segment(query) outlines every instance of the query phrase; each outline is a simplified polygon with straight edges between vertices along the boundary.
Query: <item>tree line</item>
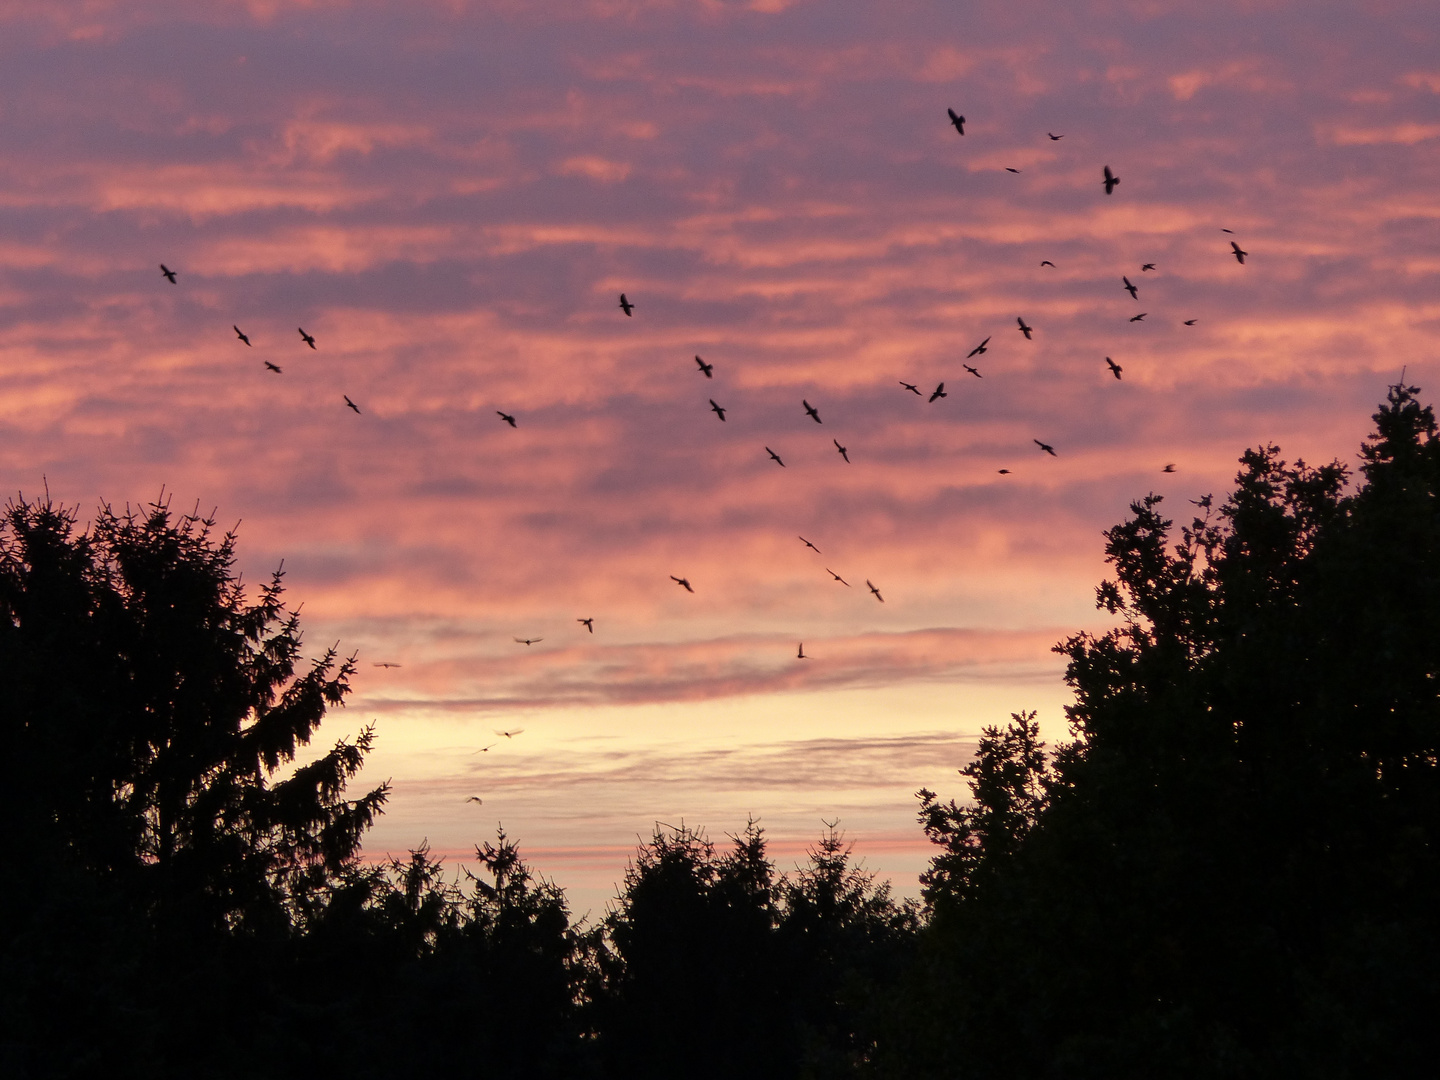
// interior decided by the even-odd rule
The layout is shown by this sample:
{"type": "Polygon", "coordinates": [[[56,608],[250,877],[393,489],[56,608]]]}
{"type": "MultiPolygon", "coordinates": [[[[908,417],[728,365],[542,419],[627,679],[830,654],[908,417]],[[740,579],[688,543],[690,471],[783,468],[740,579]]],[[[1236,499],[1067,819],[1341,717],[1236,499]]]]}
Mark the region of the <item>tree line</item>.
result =
{"type": "Polygon", "coordinates": [[[918,825],[936,846],[918,903],[896,899],[829,825],[794,871],[779,872],[755,821],[718,843],[696,830],[661,827],[638,849],[606,914],[593,925],[575,922],[562,890],[536,873],[504,832],[476,847],[475,873],[454,874],[423,847],[381,866],[361,859],[361,844],[390,790],[355,784],[374,737],[369,728],[296,765],[328,709],[343,704],[355,664],[332,649],[308,662],[278,572],[252,595],[234,571],[237,538],[196,513],[102,506],[90,524],[46,499],[11,501],[0,526],[0,808],[11,852],[0,898],[0,1069],[7,1077],[412,1075],[424,1069],[493,1077],[1349,1077],[1429,1075],[1436,1053],[1440,807],[1440,441],[1432,409],[1404,382],[1389,389],[1358,466],[1288,464],[1273,445],[1245,452],[1234,490],[1177,529],[1151,494],[1105,536],[1112,577],[1096,593],[1115,628],[1066,640],[1069,738],[1047,747],[1032,712],[985,730],[958,798],[918,792],[918,825]]]}

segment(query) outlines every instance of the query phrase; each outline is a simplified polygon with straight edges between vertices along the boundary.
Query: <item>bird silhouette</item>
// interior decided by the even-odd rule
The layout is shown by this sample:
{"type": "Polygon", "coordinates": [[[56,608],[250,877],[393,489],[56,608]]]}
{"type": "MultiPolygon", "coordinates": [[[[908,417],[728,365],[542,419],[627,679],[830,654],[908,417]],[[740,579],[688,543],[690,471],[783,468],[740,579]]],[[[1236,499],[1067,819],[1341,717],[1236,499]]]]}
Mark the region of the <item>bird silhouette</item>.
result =
{"type": "Polygon", "coordinates": [[[765,449],[770,458],[782,467],[785,467],[785,464],[777,454],[766,445],[765,449]]]}
{"type": "Polygon", "coordinates": [[[1141,321],[1145,318],[1148,313],[1142,312],[1130,318],[1128,321],[1132,322],[1136,322],[1141,321]]]}
{"type": "Polygon", "coordinates": [[[307,334],[302,328],[298,328],[299,333],[303,340],[312,350],[316,349],[315,338],[311,335],[307,334]]]}
{"type": "Polygon", "coordinates": [[[251,346],[251,342],[247,335],[236,326],[231,325],[237,335],[238,338],[248,346],[251,346]]]}
{"type": "Polygon", "coordinates": [[[803,642],[801,642],[798,649],[797,656],[798,659],[810,659],[803,653],[803,642]]]}
{"type": "Polygon", "coordinates": [[[517,637],[513,639],[516,643],[520,643],[529,646],[544,640],[540,638],[530,639],[522,639],[517,637]]]}
{"type": "Polygon", "coordinates": [[[402,666],[401,664],[392,662],[373,662],[372,666],[385,669],[398,668],[402,666]]]}
{"type": "Polygon", "coordinates": [[[820,550],[811,542],[802,536],[798,536],[806,546],[820,554],[820,550]]]}
{"type": "Polygon", "coordinates": [[[963,115],[959,115],[951,108],[947,108],[947,112],[949,116],[950,122],[962,137],[964,134],[964,126],[966,119],[963,115]]]}
{"type": "Polygon", "coordinates": [[[693,593],[694,591],[687,579],[676,577],[670,574],[671,580],[682,586],[688,593],[693,593]]]}
{"type": "Polygon", "coordinates": [[[1189,326],[1193,326],[1199,320],[1195,319],[1184,320],[1184,325],[1189,326]]]}
{"type": "Polygon", "coordinates": [[[1052,456],[1058,456],[1052,446],[1037,439],[1031,440],[1043,451],[1052,456]]]}
{"type": "Polygon", "coordinates": [[[1005,171],[1018,174],[1021,170],[1015,168],[1009,167],[1005,167],[1005,171]]]}
{"type": "Polygon", "coordinates": [[[483,798],[476,796],[471,796],[465,801],[469,802],[473,802],[480,805],[483,805],[483,798]]]}
{"type": "Polygon", "coordinates": [[[472,752],[472,756],[475,754],[487,752],[499,743],[491,743],[472,752]]]}
{"type": "Polygon", "coordinates": [[[713,364],[707,364],[698,355],[694,357],[700,370],[707,378],[713,378],[713,364]]]}
{"type": "Polygon", "coordinates": [[[1226,233],[1233,234],[1233,230],[1226,228],[1222,227],[1220,231],[1226,233]]]}
{"type": "Polygon", "coordinates": [[[516,426],[516,421],[513,415],[496,410],[498,416],[506,423],[514,429],[516,426]]]}
{"type": "Polygon", "coordinates": [[[1047,132],[1049,139],[1053,141],[1058,141],[1064,137],[1063,134],[1059,135],[1047,132]]]}
{"type": "Polygon", "coordinates": [[[280,367],[269,361],[264,362],[266,368],[275,373],[282,373],[282,369],[280,367]]]}
{"type": "Polygon", "coordinates": [[[962,362],[962,367],[968,372],[978,378],[983,378],[976,368],[962,362]]]}
{"type": "Polygon", "coordinates": [[[352,401],[346,395],[342,395],[347,406],[357,414],[361,412],[356,404],[352,401]]]}
{"type": "Polygon", "coordinates": [[[1249,253],[1243,250],[1239,247],[1238,243],[1231,241],[1232,252],[1239,263],[1243,265],[1246,257],[1249,253]]]}
{"type": "Polygon", "coordinates": [[[1032,340],[1032,332],[1033,328],[1027,325],[1021,317],[1017,317],[1017,322],[1019,330],[1022,332],[1027,340],[1032,340]]]}
{"type": "Polygon", "coordinates": [[[870,592],[874,594],[879,602],[884,602],[883,596],[881,595],[880,590],[876,587],[867,578],[866,584],[870,591],[870,592]]]}
{"type": "Polygon", "coordinates": [[[1111,372],[1117,380],[1121,380],[1122,367],[1114,362],[1108,355],[1105,360],[1111,372]]]}
{"type": "Polygon", "coordinates": [[[510,739],[519,734],[523,733],[525,729],[516,729],[512,731],[508,731],[493,729],[494,733],[505,738],[510,739]]]}
{"type": "Polygon", "coordinates": [[[1112,194],[1114,187],[1120,183],[1120,178],[1114,175],[1107,164],[1103,169],[1104,175],[1103,182],[1107,196],[1112,194]]]}
{"type": "Polygon", "coordinates": [[[836,446],[837,450],[847,463],[849,463],[847,448],[838,443],[838,440],[832,440],[836,446]]]}
{"type": "Polygon", "coordinates": [[[802,403],[806,412],[817,424],[822,422],[815,407],[811,406],[806,400],[802,399],[802,403]]]}
{"type": "Polygon", "coordinates": [[[1127,276],[1122,276],[1123,285],[1124,289],[1130,293],[1134,299],[1138,299],[1138,288],[1134,284],[1130,282],[1127,276]]]}
{"type": "Polygon", "coordinates": [[[836,581],[848,587],[851,587],[849,583],[833,571],[826,567],[826,572],[831,574],[832,578],[836,581]]]}
{"type": "Polygon", "coordinates": [[[160,267],[163,276],[172,284],[176,284],[176,272],[171,270],[162,263],[160,267]]]}
{"type": "Polygon", "coordinates": [[[1141,268],[1142,272],[1153,270],[1156,268],[1156,264],[1152,263],[1144,263],[1141,268]]]}
{"type": "Polygon", "coordinates": [[[1002,468],[997,470],[998,474],[1003,475],[1010,475],[1010,470],[1006,468],[1002,468]]]}
{"type": "Polygon", "coordinates": [[[710,398],[710,404],[711,408],[718,416],[721,421],[724,422],[726,409],[721,407],[710,398]]]}
{"type": "Polygon", "coordinates": [[[977,355],[983,354],[988,351],[988,342],[992,339],[988,336],[966,356],[967,359],[972,358],[977,355]]]}
{"type": "Polygon", "coordinates": [[[949,395],[944,391],[944,383],[941,382],[933,393],[929,397],[928,401],[932,403],[938,399],[946,397],[949,395]]]}
{"type": "Polygon", "coordinates": [[[916,385],[907,383],[899,379],[900,385],[918,396],[923,396],[923,395],[916,385]]]}
{"type": "Polygon", "coordinates": [[[590,634],[594,634],[593,625],[594,619],[593,618],[577,618],[577,622],[584,624],[590,634]]]}
{"type": "Polygon", "coordinates": [[[1176,471],[1176,467],[1173,463],[1164,465],[1162,472],[1165,473],[1173,473],[1176,471]]]}
{"type": "Polygon", "coordinates": [[[619,296],[619,306],[628,317],[632,317],[632,313],[635,305],[627,300],[626,295],[622,292],[619,296]]]}
{"type": "Polygon", "coordinates": [[[1049,260],[1042,260],[1040,264],[1041,267],[1048,266],[1055,269],[1055,264],[1049,260]]]}

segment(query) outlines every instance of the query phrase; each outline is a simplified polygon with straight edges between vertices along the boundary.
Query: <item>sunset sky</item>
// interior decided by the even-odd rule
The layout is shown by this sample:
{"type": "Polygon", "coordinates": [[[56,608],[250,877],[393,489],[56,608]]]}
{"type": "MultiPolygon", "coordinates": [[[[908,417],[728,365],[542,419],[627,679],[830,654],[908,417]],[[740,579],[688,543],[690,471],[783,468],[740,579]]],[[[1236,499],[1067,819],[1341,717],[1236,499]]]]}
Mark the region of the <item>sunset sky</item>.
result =
{"type": "Polygon", "coordinates": [[[1290,459],[1350,461],[1401,365],[1432,400],[1440,309],[1440,27],[1433,2],[706,2],[76,3],[0,0],[0,487],[80,508],[172,497],[238,526],[245,580],[260,582],[281,562],[311,650],[359,651],[354,695],[322,728],[322,745],[375,722],[379,743],[361,780],[393,780],[393,801],[366,846],[377,857],[427,841],[454,862],[502,824],[534,865],[596,914],[637,842],[658,821],[732,833],[757,816],[783,868],[835,820],[867,862],[909,895],[928,854],[913,814],[920,785],[954,796],[979,728],[1033,707],[1051,739],[1065,736],[1059,639],[1104,624],[1094,607],[1106,529],[1150,490],[1188,520],[1190,498],[1227,491],[1245,447],[1275,441],[1290,459]]]}

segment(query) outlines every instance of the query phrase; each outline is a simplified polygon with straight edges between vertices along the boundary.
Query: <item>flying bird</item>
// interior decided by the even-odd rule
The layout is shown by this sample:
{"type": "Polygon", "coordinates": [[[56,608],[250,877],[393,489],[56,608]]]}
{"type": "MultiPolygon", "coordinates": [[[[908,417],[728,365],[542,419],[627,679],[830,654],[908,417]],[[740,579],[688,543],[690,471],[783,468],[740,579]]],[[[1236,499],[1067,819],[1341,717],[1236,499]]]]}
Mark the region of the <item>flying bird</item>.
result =
{"type": "Polygon", "coordinates": [[[815,407],[811,406],[806,400],[802,399],[802,403],[806,412],[817,424],[822,422],[815,407]]]}
{"type": "Polygon", "coordinates": [[[688,593],[693,593],[694,591],[687,579],[676,577],[670,574],[671,580],[682,586],[688,593]]]}
{"type": "Polygon", "coordinates": [[[282,373],[282,369],[280,367],[269,361],[264,362],[266,368],[275,373],[282,373]]]}
{"type": "Polygon", "coordinates": [[[1059,135],[1047,132],[1049,139],[1053,141],[1058,141],[1064,137],[1063,134],[1059,135]]]}
{"type": "Polygon", "coordinates": [[[798,659],[810,659],[803,653],[803,641],[799,645],[797,656],[798,659]]]}
{"type": "Polygon", "coordinates": [[[838,443],[838,440],[832,440],[836,446],[837,450],[847,463],[849,463],[847,448],[838,443]]]}
{"type": "Polygon", "coordinates": [[[1015,168],[1009,167],[1005,167],[1005,171],[1018,174],[1021,170],[1015,168]]]}
{"type": "Polygon", "coordinates": [[[473,802],[480,805],[483,805],[483,798],[476,796],[471,796],[465,801],[469,802],[473,802]]]}
{"type": "Polygon", "coordinates": [[[817,555],[821,553],[819,548],[802,536],[798,538],[809,548],[816,551],[817,555]]]}
{"type": "Polygon", "coordinates": [[[944,383],[941,382],[927,400],[932,403],[939,398],[947,397],[948,395],[944,390],[944,383]]]}
{"type": "Polygon", "coordinates": [[[1156,264],[1152,263],[1144,263],[1141,268],[1142,272],[1147,271],[1153,270],[1156,268],[1156,264]]]}
{"type": "Polygon", "coordinates": [[[392,662],[373,662],[372,666],[386,669],[397,668],[401,667],[401,664],[392,662]]]}
{"type": "Polygon", "coordinates": [[[171,270],[162,263],[160,267],[163,276],[172,284],[176,284],[176,272],[171,270]]]}
{"type": "Polygon", "coordinates": [[[710,398],[710,405],[712,410],[718,415],[720,420],[724,423],[726,409],[721,407],[710,398]]]}
{"type": "Polygon", "coordinates": [[[987,347],[988,343],[991,339],[988,335],[984,340],[967,355],[967,359],[972,358],[977,355],[982,354],[988,351],[987,347]]]}
{"type": "Polygon", "coordinates": [[[1127,276],[1122,276],[1123,285],[1124,289],[1130,293],[1134,299],[1138,299],[1138,288],[1134,284],[1130,282],[1127,276]]]}
{"type": "Polygon", "coordinates": [[[1248,253],[1240,248],[1237,242],[1231,241],[1232,252],[1239,263],[1243,265],[1245,261],[1245,257],[1248,253]]]}
{"type": "Polygon", "coordinates": [[[767,446],[765,449],[770,458],[782,467],[786,467],[782,459],[772,450],[767,446]]]}
{"type": "Polygon", "coordinates": [[[923,396],[921,392],[916,385],[907,383],[899,379],[900,385],[918,396],[923,396]]]}
{"type": "Polygon", "coordinates": [[[316,349],[315,338],[311,335],[307,334],[302,328],[298,328],[298,331],[303,340],[312,350],[316,349]]]}
{"type": "Polygon", "coordinates": [[[492,729],[494,733],[503,737],[510,739],[519,734],[523,733],[525,729],[516,729],[512,731],[507,731],[492,729]]]}
{"type": "Polygon", "coordinates": [[[1184,320],[1184,325],[1189,326],[1193,326],[1199,320],[1195,319],[1184,320]]]}
{"type": "Polygon", "coordinates": [[[1040,264],[1041,267],[1048,266],[1055,269],[1055,264],[1049,260],[1042,260],[1040,264]]]}
{"type": "Polygon", "coordinates": [[[584,624],[589,633],[593,634],[593,618],[577,618],[577,622],[584,624]]]}
{"type": "Polygon", "coordinates": [[[998,474],[1003,475],[1010,475],[1010,470],[1006,468],[1002,468],[997,470],[998,474]]]}
{"type": "Polygon", "coordinates": [[[1033,439],[1036,445],[1043,451],[1052,456],[1058,456],[1051,445],[1044,443],[1037,439],[1033,439]]]}
{"type": "Polygon", "coordinates": [[[1112,194],[1114,187],[1120,183],[1120,178],[1114,175],[1107,164],[1103,169],[1104,175],[1103,182],[1107,196],[1112,194]]]}
{"type": "Polygon", "coordinates": [[[983,378],[976,368],[962,362],[962,367],[977,378],[983,378]]]}
{"type": "Polygon", "coordinates": [[[1108,355],[1105,359],[1110,370],[1117,380],[1121,380],[1122,367],[1114,362],[1108,355]]]}
{"type": "Polygon", "coordinates": [[[1222,227],[1220,231],[1234,235],[1233,234],[1233,230],[1226,228],[1222,227]]]}
{"type": "Polygon", "coordinates": [[[1019,330],[1022,332],[1027,340],[1032,340],[1032,332],[1033,328],[1027,325],[1021,317],[1017,317],[1017,322],[1019,330]]]}
{"type": "Polygon", "coordinates": [[[713,364],[707,364],[698,355],[694,357],[700,370],[707,378],[713,378],[713,364]]]}
{"type": "Polygon", "coordinates": [[[950,122],[962,137],[964,134],[964,125],[966,121],[965,117],[956,113],[952,108],[947,108],[947,112],[949,116],[950,122]]]}
{"type": "Polygon", "coordinates": [[[622,292],[619,296],[619,306],[628,317],[632,317],[633,309],[635,305],[627,300],[626,295],[622,292]]]}
{"type": "Polygon", "coordinates": [[[1176,466],[1172,463],[1165,465],[1162,470],[1163,473],[1174,473],[1176,470],[1176,466]]]}
{"type": "Polygon", "coordinates": [[[831,574],[832,578],[836,581],[848,587],[852,586],[840,576],[828,568],[826,568],[826,572],[831,574]]]}
{"type": "Polygon", "coordinates": [[[345,395],[342,394],[347,407],[353,410],[357,415],[361,413],[357,405],[345,395]]]}
{"type": "Polygon", "coordinates": [[[541,641],[544,640],[540,638],[530,639],[522,639],[517,637],[513,639],[516,643],[520,643],[528,646],[541,641]]]}
{"type": "Polygon", "coordinates": [[[866,583],[868,588],[876,597],[879,602],[884,602],[883,597],[877,587],[875,587],[867,578],[866,583]]]}
{"type": "Polygon", "coordinates": [[[514,429],[516,426],[516,421],[513,415],[508,414],[501,411],[497,410],[497,415],[506,423],[514,429]]]}
{"type": "Polygon", "coordinates": [[[474,754],[488,752],[488,750],[499,744],[497,743],[492,743],[478,749],[471,754],[474,754]]]}
{"type": "Polygon", "coordinates": [[[1142,312],[1130,318],[1128,321],[1132,322],[1136,322],[1141,321],[1145,318],[1148,313],[1144,313],[1142,312]]]}
{"type": "Polygon", "coordinates": [[[251,342],[247,335],[236,326],[232,325],[232,327],[237,335],[238,338],[248,346],[251,346],[251,342]]]}

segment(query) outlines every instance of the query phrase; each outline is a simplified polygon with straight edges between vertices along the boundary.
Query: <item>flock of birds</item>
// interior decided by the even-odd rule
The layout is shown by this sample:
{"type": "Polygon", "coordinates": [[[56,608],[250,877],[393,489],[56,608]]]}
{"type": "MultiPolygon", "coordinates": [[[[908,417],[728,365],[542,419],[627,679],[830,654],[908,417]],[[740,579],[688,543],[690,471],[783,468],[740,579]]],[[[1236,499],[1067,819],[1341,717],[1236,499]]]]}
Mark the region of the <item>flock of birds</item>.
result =
{"type": "MultiPolygon", "coordinates": [[[[949,396],[943,380],[927,395],[917,384],[898,380],[903,390],[925,399],[932,404],[949,396]]],[[[992,340],[992,335],[986,337],[967,354],[960,366],[970,375],[978,379],[983,378],[982,371],[966,362],[987,354],[992,340]]],[[[1112,195],[1122,179],[1105,164],[1100,182],[1107,196],[1112,195]]],[[[697,373],[713,381],[715,365],[696,355],[697,373]]],[[[633,318],[637,306],[622,292],[617,306],[627,318],[633,318]]],[[[967,118],[947,108],[950,123],[963,138],[967,118]]],[[[816,424],[823,424],[818,408],[802,398],[803,413],[816,424]]],[[[1021,316],[1016,316],[1017,330],[1028,340],[1032,340],[1035,329],[1021,316]]],[[[1121,275],[1122,288],[1138,301],[1140,288],[1126,275],[1121,275]]],[[[299,326],[298,331],[302,344],[312,350],[317,350],[316,338],[299,326]]],[[[721,422],[726,422],[728,409],[709,397],[709,406],[721,422]]],[[[696,591],[687,577],[670,575],[670,579],[690,595],[696,591]]],[[[1122,379],[1123,368],[1107,355],[1105,360],[1108,370],[1117,381],[1122,379]]],[[[1054,446],[1036,437],[1033,441],[1040,451],[1052,457],[1059,456],[1054,446]]],[[[1232,239],[1230,253],[1242,266],[1248,254],[1232,239]]],[[[495,410],[501,421],[513,429],[518,426],[515,414],[495,410]]],[[[162,263],[159,270],[170,284],[177,284],[177,272],[162,263]]],[[[253,347],[250,338],[237,324],[231,324],[237,339],[248,347],[253,347]]],[[[348,395],[342,394],[343,406],[362,416],[362,410],[348,395]]],[[[832,438],[837,453],[849,465],[849,448],[832,438]]],[[[787,467],[775,449],[765,445],[766,454],[780,467],[787,467]]],[[[575,619],[591,634],[595,633],[593,616],[575,619]]],[[[517,637],[513,640],[528,647],[545,640],[539,637],[517,637]]],[[[851,583],[827,566],[826,571],[835,582],[851,588],[851,583]]],[[[884,602],[880,589],[866,578],[865,584],[877,601],[884,602]]],[[[283,368],[266,359],[263,366],[272,374],[283,375],[283,368]]],[[[800,535],[799,540],[817,555],[823,554],[814,543],[800,535]]],[[[496,735],[509,739],[521,734],[523,729],[511,731],[495,731],[496,735]]],[[[796,660],[809,660],[802,641],[797,648],[796,660]]],[[[400,667],[397,663],[382,660],[373,666],[386,669],[400,667]]],[[[1140,273],[1156,270],[1156,263],[1146,262],[1140,266],[1140,273]]],[[[1149,312],[1141,312],[1129,318],[1129,322],[1141,322],[1149,312]]],[[[1060,141],[1065,135],[1046,132],[1050,141],[1060,141]]],[[[498,743],[492,743],[474,752],[486,753],[498,743]]],[[[1041,261],[1040,267],[1056,268],[1049,259],[1041,261]]],[[[1163,472],[1174,473],[1175,464],[1164,465],[1163,472]]],[[[1182,321],[1192,327],[1199,320],[1193,318],[1182,321]]],[[[1009,468],[999,468],[999,475],[1010,475],[1009,468]]],[[[1006,166],[1006,171],[1017,174],[1021,170],[1006,166]]],[[[477,796],[467,801],[482,802],[477,796]]]]}

